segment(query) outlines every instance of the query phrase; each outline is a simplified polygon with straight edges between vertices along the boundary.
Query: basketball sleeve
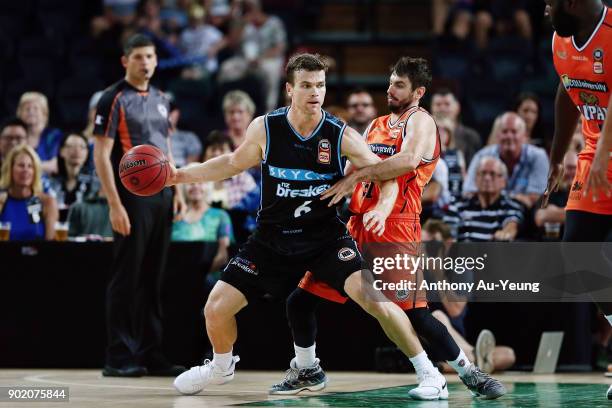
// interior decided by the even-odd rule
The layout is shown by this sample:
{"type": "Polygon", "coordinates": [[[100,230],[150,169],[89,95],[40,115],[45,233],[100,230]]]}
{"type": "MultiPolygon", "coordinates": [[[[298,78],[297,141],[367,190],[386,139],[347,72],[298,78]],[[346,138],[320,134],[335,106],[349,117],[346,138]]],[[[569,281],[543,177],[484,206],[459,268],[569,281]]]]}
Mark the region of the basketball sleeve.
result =
{"type": "Polygon", "coordinates": [[[96,111],[93,134],[96,136],[101,136],[115,138],[117,133],[120,115],[120,102],[119,100],[120,92],[107,91],[102,96],[97,106],[96,111]]]}

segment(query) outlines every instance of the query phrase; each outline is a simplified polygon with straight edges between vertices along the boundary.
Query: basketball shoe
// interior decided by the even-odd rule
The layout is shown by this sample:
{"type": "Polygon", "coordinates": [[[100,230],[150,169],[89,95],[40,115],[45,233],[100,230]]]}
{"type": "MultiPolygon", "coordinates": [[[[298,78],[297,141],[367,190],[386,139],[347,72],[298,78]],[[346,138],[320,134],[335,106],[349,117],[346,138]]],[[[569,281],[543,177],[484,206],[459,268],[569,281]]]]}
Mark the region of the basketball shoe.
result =
{"type": "Polygon", "coordinates": [[[327,382],[327,378],[320,365],[320,360],[315,358],[315,362],[312,366],[299,369],[295,358],[293,358],[290,363],[290,367],[287,371],[284,380],[279,383],[272,386],[269,391],[269,394],[284,395],[291,395],[296,394],[303,390],[316,391],[323,390],[326,386],[327,382]]]}
{"type": "Polygon", "coordinates": [[[473,396],[478,397],[483,397],[483,399],[495,399],[500,397],[506,393],[506,390],[503,384],[486,373],[481,371],[478,367],[472,364],[465,375],[459,377],[462,381],[469,389],[473,396]]]}
{"type": "Polygon", "coordinates": [[[176,390],[183,394],[190,395],[200,393],[208,384],[221,385],[227,383],[234,379],[235,364],[240,361],[239,356],[233,356],[231,365],[226,371],[222,370],[214,364],[214,361],[204,360],[204,365],[193,367],[189,370],[182,373],[175,379],[173,384],[176,390]]]}
{"type": "Polygon", "coordinates": [[[436,367],[432,370],[426,370],[416,377],[419,382],[419,386],[409,391],[409,395],[412,399],[419,400],[444,400],[448,399],[449,395],[446,379],[443,376],[436,367]]]}

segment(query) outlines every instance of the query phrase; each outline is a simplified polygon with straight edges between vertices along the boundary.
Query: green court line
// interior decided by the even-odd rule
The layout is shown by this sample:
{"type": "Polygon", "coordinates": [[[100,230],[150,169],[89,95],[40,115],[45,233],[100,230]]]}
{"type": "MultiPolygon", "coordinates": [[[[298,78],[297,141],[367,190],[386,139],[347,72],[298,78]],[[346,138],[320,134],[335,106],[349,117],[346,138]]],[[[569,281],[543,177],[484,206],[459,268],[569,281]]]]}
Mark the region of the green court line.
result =
{"type": "Polygon", "coordinates": [[[416,385],[384,388],[353,392],[343,392],[324,394],[306,394],[297,398],[279,399],[240,404],[240,406],[275,407],[329,407],[380,408],[403,407],[433,408],[438,407],[485,407],[489,408],[506,407],[564,407],[579,408],[583,407],[596,408],[612,408],[612,401],[608,401],[605,396],[608,386],[604,384],[531,383],[519,383],[506,382],[509,393],[497,400],[484,400],[473,398],[462,384],[449,384],[450,397],[448,401],[415,401],[409,398],[408,391],[416,385]]]}

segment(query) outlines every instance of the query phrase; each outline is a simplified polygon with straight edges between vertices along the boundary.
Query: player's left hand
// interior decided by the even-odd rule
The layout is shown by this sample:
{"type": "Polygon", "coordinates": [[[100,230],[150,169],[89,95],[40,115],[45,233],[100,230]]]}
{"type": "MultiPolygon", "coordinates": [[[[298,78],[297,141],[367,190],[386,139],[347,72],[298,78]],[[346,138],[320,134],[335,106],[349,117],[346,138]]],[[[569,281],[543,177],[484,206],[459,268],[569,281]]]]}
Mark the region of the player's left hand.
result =
{"type": "Polygon", "coordinates": [[[335,184],[321,195],[320,199],[323,200],[327,199],[331,197],[331,199],[328,205],[330,207],[336,204],[342,200],[346,195],[350,194],[354,191],[355,185],[359,182],[359,178],[356,171],[346,176],[335,184]]]}
{"type": "Polygon", "coordinates": [[[597,202],[597,199],[601,193],[605,194],[609,198],[612,193],[612,187],[607,178],[607,173],[610,156],[609,152],[603,150],[598,148],[597,150],[588,174],[586,183],[585,196],[592,192],[592,200],[597,202]]]}
{"type": "Polygon", "coordinates": [[[385,222],[387,217],[380,211],[375,209],[368,212],[363,215],[363,224],[367,232],[368,231],[372,230],[373,233],[381,237],[384,232],[385,228],[385,222]]]}

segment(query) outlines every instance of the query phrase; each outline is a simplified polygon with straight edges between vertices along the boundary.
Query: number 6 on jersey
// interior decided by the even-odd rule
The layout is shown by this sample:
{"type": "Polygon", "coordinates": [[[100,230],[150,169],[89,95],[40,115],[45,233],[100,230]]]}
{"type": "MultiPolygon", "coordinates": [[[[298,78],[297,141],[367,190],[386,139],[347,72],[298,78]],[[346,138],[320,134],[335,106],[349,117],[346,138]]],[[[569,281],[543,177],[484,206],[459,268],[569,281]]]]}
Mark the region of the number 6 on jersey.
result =
{"type": "Polygon", "coordinates": [[[295,209],[294,213],[294,217],[297,218],[311,211],[312,209],[308,206],[312,201],[313,200],[309,200],[307,201],[306,201],[295,209]]]}

